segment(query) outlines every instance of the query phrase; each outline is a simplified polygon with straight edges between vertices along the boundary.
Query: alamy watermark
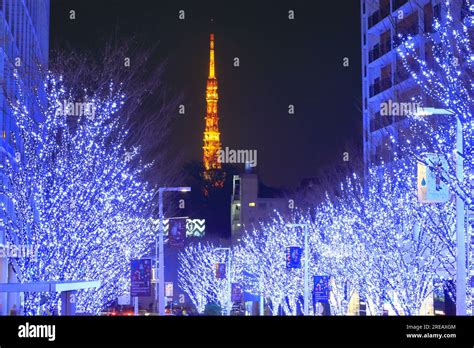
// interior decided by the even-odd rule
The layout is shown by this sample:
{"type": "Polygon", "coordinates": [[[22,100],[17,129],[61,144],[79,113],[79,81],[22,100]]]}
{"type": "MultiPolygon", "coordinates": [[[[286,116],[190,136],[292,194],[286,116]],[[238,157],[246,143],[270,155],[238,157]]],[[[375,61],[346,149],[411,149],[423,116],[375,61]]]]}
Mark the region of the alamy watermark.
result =
{"type": "Polygon", "coordinates": [[[18,326],[18,338],[46,338],[50,341],[55,341],[55,337],[56,329],[55,325],[45,325],[31,324],[27,322],[18,326]]]}
{"type": "Polygon", "coordinates": [[[0,258],[29,258],[36,259],[37,256],[38,246],[32,245],[17,245],[9,243],[5,244],[0,243],[0,258]]]}
{"type": "Polygon", "coordinates": [[[55,116],[76,116],[78,117],[85,116],[89,118],[95,118],[96,105],[92,102],[72,102],[64,99],[62,103],[58,101],[56,103],[56,107],[55,116]]]}
{"type": "Polygon", "coordinates": [[[226,163],[233,164],[240,163],[247,164],[252,168],[257,166],[257,150],[238,150],[230,149],[227,147],[219,151],[218,156],[218,163],[226,163]]]}
{"type": "Polygon", "coordinates": [[[405,116],[416,115],[420,113],[423,109],[421,103],[417,102],[397,102],[390,100],[380,103],[380,116],[405,116]]]}

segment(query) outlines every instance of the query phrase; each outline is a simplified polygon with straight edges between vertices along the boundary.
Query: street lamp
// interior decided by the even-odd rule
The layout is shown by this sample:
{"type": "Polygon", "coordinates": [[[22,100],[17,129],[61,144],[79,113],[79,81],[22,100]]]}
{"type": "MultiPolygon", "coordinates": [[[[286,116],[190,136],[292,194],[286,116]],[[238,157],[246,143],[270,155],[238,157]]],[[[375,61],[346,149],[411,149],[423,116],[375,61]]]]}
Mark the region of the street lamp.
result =
{"type": "MultiPolygon", "coordinates": [[[[466,263],[465,216],[465,206],[464,202],[459,195],[456,195],[456,259],[457,263],[456,280],[456,315],[461,316],[466,314],[466,282],[467,274],[466,263]]],[[[464,181],[463,164],[463,142],[462,125],[460,119],[456,116],[456,177],[460,183],[464,181]]],[[[447,115],[455,116],[455,114],[452,110],[432,108],[421,108],[416,114],[416,116],[447,115]]]]}
{"type": "Polygon", "coordinates": [[[308,224],[295,224],[289,223],[291,224],[286,224],[286,227],[292,227],[290,228],[300,227],[303,229],[304,233],[304,290],[304,305],[303,312],[305,316],[309,316],[309,275],[308,268],[309,264],[308,239],[308,224]]]}
{"type": "Polygon", "coordinates": [[[158,268],[158,285],[155,289],[155,299],[158,304],[158,311],[159,315],[165,315],[165,306],[164,299],[165,295],[164,272],[164,240],[163,221],[164,217],[163,208],[163,192],[190,192],[192,187],[161,187],[158,189],[159,201],[159,228],[158,239],[155,238],[155,269],[158,268]],[[159,254],[159,261],[157,266],[157,257],[159,254]]]}
{"type": "Polygon", "coordinates": [[[223,251],[227,252],[227,260],[226,264],[227,271],[226,273],[228,274],[227,279],[228,279],[227,286],[227,297],[228,295],[227,302],[227,306],[226,312],[228,316],[230,316],[232,299],[231,288],[231,249],[229,248],[216,248],[215,251],[223,251]]]}

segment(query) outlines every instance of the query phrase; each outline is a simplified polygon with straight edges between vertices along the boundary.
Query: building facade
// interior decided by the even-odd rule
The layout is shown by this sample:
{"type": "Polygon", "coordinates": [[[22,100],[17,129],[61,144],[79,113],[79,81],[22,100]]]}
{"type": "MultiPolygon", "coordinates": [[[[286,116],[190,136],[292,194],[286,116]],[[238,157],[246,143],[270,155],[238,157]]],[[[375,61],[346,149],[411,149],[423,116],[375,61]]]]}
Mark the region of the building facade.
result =
{"type": "Polygon", "coordinates": [[[259,223],[267,221],[271,218],[275,210],[280,213],[284,213],[288,211],[288,201],[283,198],[273,197],[264,197],[259,194],[259,184],[258,175],[253,173],[247,173],[239,175],[234,175],[233,180],[233,188],[231,200],[231,224],[232,242],[237,244],[245,231],[250,229],[254,226],[258,226],[259,223]]]}
{"type": "MultiPolygon", "coordinates": [[[[34,88],[41,85],[41,77],[38,67],[48,68],[50,0],[0,0],[0,132],[0,161],[4,161],[5,156],[14,156],[22,151],[22,145],[17,136],[17,131],[14,120],[9,110],[7,101],[9,97],[13,98],[18,93],[13,73],[17,72],[22,85],[27,89],[26,94],[34,88]]],[[[0,315],[7,315],[14,305],[19,310],[19,295],[0,293],[0,315]]],[[[16,278],[11,266],[6,258],[2,257],[0,261],[0,283],[15,282],[16,278]]],[[[5,228],[3,224],[3,216],[0,215],[0,242],[3,246],[8,242],[5,237],[5,228]]],[[[0,205],[4,205],[7,215],[11,210],[11,206],[7,199],[0,194],[0,205]]],[[[7,181],[0,172],[1,185],[6,185],[7,181]]],[[[33,100],[27,100],[33,111],[36,107],[33,100]]],[[[0,213],[4,215],[3,208],[0,213]]]]}
{"type": "MultiPolygon", "coordinates": [[[[406,118],[402,115],[381,115],[381,109],[384,103],[400,103],[410,101],[412,97],[421,95],[421,90],[407,72],[396,52],[396,46],[404,36],[411,35],[416,40],[419,56],[429,61],[430,57],[429,43],[424,41],[422,34],[432,30],[433,19],[441,17],[443,9],[441,0],[361,0],[362,69],[363,125],[364,164],[366,169],[372,165],[378,166],[381,162],[387,163],[391,162],[397,149],[389,141],[390,134],[398,139],[406,126],[406,118]]],[[[429,105],[435,103],[424,98],[424,104],[429,105]]]]}
{"type": "MultiPolygon", "coordinates": [[[[361,35],[362,71],[363,148],[364,168],[366,176],[369,167],[378,166],[382,163],[390,165],[397,150],[397,144],[402,142],[405,134],[409,133],[406,115],[384,115],[382,111],[383,107],[394,103],[401,104],[410,102],[413,97],[418,97],[423,107],[443,108],[437,102],[424,94],[404,67],[402,60],[397,56],[396,48],[402,39],[408,35],[414,38],[417,54],[429,64],[433,61],[431,41],[426,39],[423,34],[433,32],[433,23],[435,18],[441,19],[446,15],[445,0],[361,0],[361,35]],[[392,136],[396,140],[394,144],[388,139],[392,136]]],[[[472,226],[468,226],[469,254],[471,289],[474,289],[474,278],[473,257],[474,238],[472,234],[472,226]]],[[[463,18],[467,13],[464,0],[452,0],[453,16],[463,18]]],[[[474,296],[472,299],[474,307],[474,296]]]]}

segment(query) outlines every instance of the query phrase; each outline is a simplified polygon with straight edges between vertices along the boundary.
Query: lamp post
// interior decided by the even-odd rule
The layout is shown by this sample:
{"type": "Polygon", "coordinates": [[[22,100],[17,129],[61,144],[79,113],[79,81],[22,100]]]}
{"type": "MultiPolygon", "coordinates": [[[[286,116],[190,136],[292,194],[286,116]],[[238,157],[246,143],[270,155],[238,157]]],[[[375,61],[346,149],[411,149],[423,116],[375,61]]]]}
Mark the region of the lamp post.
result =
{"type": "Polygon", "coordinates": [[[232,299],[231,288],[231,249],[229,248],[216,248],[215,251],[223,251],[227,252],[227,260],[226,265],[227,271],[226,273],[228,274],[227,279],[228,279],[227,286],[227,297],[228,295],[227,302],[227,306],[226,312],[227,316],[230,316],[232,299]]]}
{"type": "MultiPolygon", "coordinates": [[[[466,280],[467,276],[466,259],[466,246],[465,223],[465,204],[459,195],[456,195],[456,315],[461,316],[466,315],[466,280]]],[[[464,156],[463,142],[462,125],[460,119],[456,116],[456,177],[458,181],[462,183],[464,180],[464,175],[463,154],[464,156]]],[[[423,108],[415,114],[418,116],[443,115],[448,115],[455,116],[455,114],[452,110],[432,108],[423,108]]]]}
{"type": "Polygon", "coordinates": [[[309,275],[308,268],[309,264],[308,260],[309,258],[308,243],[308,224],[286,224],[286,226],[291,228],[300,227],[303,229],[304,233],[304,303],[303,312],[305,316],[309,316],[309,275]]]}
{"type": "Polygon", "coordinates": [[[164,299],[165,295],[164,272],[164,240],[163,221],[164,217],[163,208],[163,196],[164,192],[190,192],[192,188],[188,187],[161,187],[158,189],[159,201],[159,228],[158,239],[155,238],[155,269],[158,268],[158,285],[155,289],[155,299],[158,305],[158,315],[165,315],[165,306],[164,299]],[[159,262],[158,259],[158,254],[159,256],[159,262]]]}

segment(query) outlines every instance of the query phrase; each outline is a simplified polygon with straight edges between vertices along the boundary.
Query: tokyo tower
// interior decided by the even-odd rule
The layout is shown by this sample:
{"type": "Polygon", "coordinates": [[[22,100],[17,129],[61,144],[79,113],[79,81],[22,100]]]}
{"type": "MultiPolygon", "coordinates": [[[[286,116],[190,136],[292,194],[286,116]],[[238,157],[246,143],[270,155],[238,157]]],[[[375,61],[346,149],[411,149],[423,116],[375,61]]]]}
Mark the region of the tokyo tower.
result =
{"type": "Polygon", "coordinates": [[[219,156],[221,149],[220,135],[218,121],[219,121],[218,112],[218,85],[215,73],[214,44],[214,34],[210,34],[210,51],[209,72],[206,89],[206,105],[205,128],[203,140],[203,157],[204,171],[203,176],[209,186],[216,188],[222,188],[224,183],[224,174],[222,171],[222,166],[219,160],[219,156]]]}

